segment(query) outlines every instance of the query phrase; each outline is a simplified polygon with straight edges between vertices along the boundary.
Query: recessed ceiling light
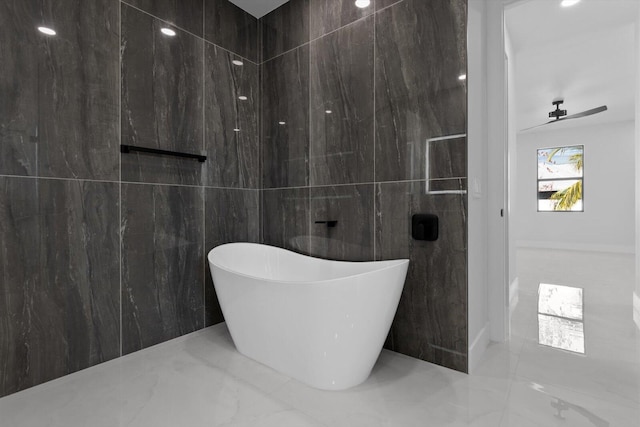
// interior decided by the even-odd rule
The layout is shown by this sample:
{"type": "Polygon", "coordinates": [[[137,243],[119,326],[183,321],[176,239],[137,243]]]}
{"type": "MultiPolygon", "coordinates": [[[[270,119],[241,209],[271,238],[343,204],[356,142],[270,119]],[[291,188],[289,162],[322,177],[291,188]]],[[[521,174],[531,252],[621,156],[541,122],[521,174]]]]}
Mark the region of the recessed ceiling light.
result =
{"type": "Polygon", "coordinates": [[[238,99],[244,101],[246,101],[248,99],[247,96],[246,96],[240,95],[242,96],[238,96],[238,99]]]}
{"type": "Polygon", "coordinates": [[[460,80],[465,80],[467,79],[467,75],[466,74],[462,74],[457,78],[460,80]]]}
{"type": "Polygon", "coordinates": [[[356,0],[355,3],[356,6],[360,8],[364,8],[370,6],[370,0],[356,0]]]}
{"type": "Polygon", "coordinates": [[[332,110],[325,110],[325,113],[328,114],[332,114],[332,110]]]}
{"type": "Polygon", "coordinates": [[[236,60],[232,60],[232,62],[234,65],[241,66],[243,65],[243,61],[242,61],[235,59],[236,60]]]}
{"type": "Polygon", "coordinates": [[[176,33],[173,29],[169,28],[164,27],[166,28],[161,28],[160,32],[161,31],[164,34],[171,37],[176,36],[176,33]]]}
{"type": "Polygon", "coordinates": [[[284,121],[279,121],[279,125],[284,125],[287,123],[284,121]]]}
{"type": "Polygon", "coordinates": [[[56,31],[51,28],[43,26],[40,26],[36,28],[42,33],[48,35],[53,36],[57,34],[56,31]]]}
{"type": "Polygon", "coordinates": [[[562,0],[561,5],[563,7],[569,7],[574,5],[580,2],[580,0],[562,0]]]}

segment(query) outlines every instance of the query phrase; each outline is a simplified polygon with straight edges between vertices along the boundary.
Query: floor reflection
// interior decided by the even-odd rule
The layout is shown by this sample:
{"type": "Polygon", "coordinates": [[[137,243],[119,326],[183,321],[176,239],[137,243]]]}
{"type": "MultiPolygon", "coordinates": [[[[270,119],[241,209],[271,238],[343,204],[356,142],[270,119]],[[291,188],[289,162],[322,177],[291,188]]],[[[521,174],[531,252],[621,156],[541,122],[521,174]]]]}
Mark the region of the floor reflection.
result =
{"type": "Polygon", "coordinates": [[[567,419],[565,415],[569,411],[573,411],[582,416],[593,425],[599,427],[609,427],[610,423],[582,406],[574,404],[551,394],[545,391],[544,387],[536,383],[532,383],[531,386],[532,389],[549,397],[552,398],[550,405],[553,408],[557,411],[554,415],[558,420],[564,421],[567,419]]]}
{"type": "Polygon", "coordinates": [[[539,344],[573,352],[584,354],[585,350],[583,289],[581,288],[544,283],[540,283],[538,289],[538,335],[539,344]]]}

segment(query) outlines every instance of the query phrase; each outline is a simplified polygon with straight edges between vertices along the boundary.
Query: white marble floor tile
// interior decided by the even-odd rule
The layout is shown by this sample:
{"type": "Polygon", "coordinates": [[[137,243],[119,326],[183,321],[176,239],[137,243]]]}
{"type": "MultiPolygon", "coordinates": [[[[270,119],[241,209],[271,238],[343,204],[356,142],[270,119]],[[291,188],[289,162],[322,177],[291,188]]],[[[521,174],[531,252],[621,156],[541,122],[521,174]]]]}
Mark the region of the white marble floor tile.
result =
{"type": "Polygon", "coordinates": [[[392,427],[418,426],[441,427],[593,427],[640,427],[640,333],[631,318],[629,291],[633,277],[633,259],[623,256],[588,254],[559,251],[522,250],[518,252],[520,296],[511,318],[512,339],[508,342],[492,344],[471,376],[384,350],[369,379],[360,386],[342,392],[330,392],[313,389],[239,354],[236,350],[224,323],[0,399],[0,427],[46,426],[51,427],[172,427],[176,426],[203,427],[303,427],[307,426],[392,427]],[[540,345],[538,341],[538,287],[540,282],[581,287],[584,291],[585,354],[579,354],[540,345]]]}

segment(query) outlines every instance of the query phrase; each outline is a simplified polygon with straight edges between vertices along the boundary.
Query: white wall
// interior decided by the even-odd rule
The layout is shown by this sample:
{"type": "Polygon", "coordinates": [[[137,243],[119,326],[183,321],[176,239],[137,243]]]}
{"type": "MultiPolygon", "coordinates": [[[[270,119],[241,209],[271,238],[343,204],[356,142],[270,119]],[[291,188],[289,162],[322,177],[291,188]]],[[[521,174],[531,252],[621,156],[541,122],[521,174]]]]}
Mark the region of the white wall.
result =
{"type": "MultiPolygon", "coordinates": [[[[616,123],[582,126],[557,130],[519,133],[517,139],[517,186],[512,194],[518,214],[516,218],[516,238],[518,246],[612,251],[633,253],[635,249],[635,132],[634,120],[616,123]],[[537,149],[584,144],[584,212],[537,212],[537,149]]],[[[579,119],[588,123],[589,118],[579,119]]]]}
{"type": "Polygon", "coordinates": [[[487,305],[487,257],[486,253],[487,231],[487,179],[486,166],[487,162],[486,99],[486,42],[484,33],[485,21],[485,2],[480,0],[470,0],[468,7],[468,156],[469,197],[468,202],[468,317],[469,349],[469,369],[471,373],[483,355],[489,340],[487,305]]]}
{"type": "MultiPolygon", "coordinates": [[[[636,288],[633,296],[634,320],[640,330],[640,214],[640,173],[636,170],[635,181],[636,185],[635,192],[636,190],[635,222],[636,226],[635,235],[636,261],[636,288]]],[[[640,165],[640,53],[640,9],[636,21],[636,37],[635,41],[636,45],[636,103],[636,125],[635,143],[636,151],[635,155],[636,165],[640,165]]]]}
{"type": "MultiPolygon", "coordinates": [[[[516,80],[517,76],[515,63],[516,57],[515,53],[508,30],[505,25],[505,31],[504,35],[505,43],[505,54],[507,58],[507,96],[508,114],[507,124],[508,130],[507,134],[508,166],[507,174],[508,178],[507,187],[507,193],[511,195],[516,187],[517,177],[517,126],[516,113],[517,109],[516,100],[516,80]]],[[[514,309],[518,301],[519,295],[517,272],[516,241],[516,235],[515,231],[516,223],[513,219],[517,216],[517,206],[509,196],[508,201],[508,245],[508,272],[509,294],[510,312],[514,309]]]]}

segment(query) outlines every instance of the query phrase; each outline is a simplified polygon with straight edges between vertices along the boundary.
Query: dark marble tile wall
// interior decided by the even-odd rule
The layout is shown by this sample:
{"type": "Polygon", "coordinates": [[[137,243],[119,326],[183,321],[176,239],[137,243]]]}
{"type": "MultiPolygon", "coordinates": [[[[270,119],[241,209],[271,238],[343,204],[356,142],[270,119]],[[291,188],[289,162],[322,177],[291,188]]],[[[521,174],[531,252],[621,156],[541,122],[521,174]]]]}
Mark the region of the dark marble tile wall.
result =
{"type": "MultiPolygon", "coordinates": [[[[425,140],[449,135],[466,133],[466,85],[457,78],[461,74],[466,74],[466,0],[436,0],[430,1],[406,0],[376,13],[376,181],[425,179],[425,140]]],[[[457,156],[456,160],[464,163],[460,168],[467,171],[463,156],[457,156]]]]}
{"type": "Polygon", "coordinates": [[[390,349],[428,360],[439,358],[442,365],[466,372],[467,334],[467,283],[466,196],[461,194],[435,195],[425,194],[425,181],[376,184],[376,259],[381,260],[404,258],[410,259],[409,271],[398,310],[387,344],[390,349]],[[411,239],[411,216],[417,213],[431,213],[439,216],[439,238],[436,242],[418,241],[411,239]]]}
{"type": "Polygon", "coordinates": [[[0,3],[0,54],[2,58],[0,77],[0,174],[110,180],[118,179],[118,156],[117,149],[119,138],[118,111],[118,3],[111,0],[98,0],[86,3],[81,0],[62,0],[45,5],[39,0],[7,0],[0,3]],[[36,26],[45,25],[57,31],[57,35],[53,37],[38,32],[36,26]]]}
{"type": "Polygon", "coordinates": [[[384,8],[391,6],[405,0],[374,0],[375,2],[375,10],[377,11],[384,8]]]}
{"type": "Polygon", "coordinates": [[[173,25],[200,37],[203,37],[203,0],[125,0],[124,2],[172,24],[173,25]]]}
{"type": "MultiPolygon", "coordinates": [[[[222,244],[236,242],[252,242],[256,243],[260,241],[260,218],[259,214],[260,198],[259,190],[220,189],[208,187],[205,191],[205,248],[206,252],[222,244]]],[[[224,321],[215,293],[207,260],[205,291],[205,327],[224,321]]]]}
{"type": "Polygon", "coordinates": [[[259,25],[261,33],[262,55],[262,60],[266,61],[286,52],[302,45],[310,40],[309,13],[309,2],[312,0],[289,0],[288,2],[260,19],[259,25]]]}
{"type": "Polygon", "coordinates": [[[262,190],[262,239],[264,243],[303,253],[309,253],[310,245],[309,202],[309,188],[290,188],[292,189],[262,190]]]}
{"type": "Polygon", "coordinates": [[[309,179],[309,46],[303,46],[262,64],[261,69],[261,97],[262,101],[261,116],[262,127],[261,132],[261,145],[263,164],[263,188],[291,187],[308,185],[309,179]]]}
{"type": "Polygon", "coordinates": [[[390,349],[462,371],[467,371],[467,250],[466,195],[467,184],[466,137],[438,140],[444,136],[466,134],[466,85],[457,77],[466,71],[466,0],[374,0],[368,8],[356,10],[352,2],[333,0],[294,0],[261,19],[264,60],[261,66],[263,89],[261,145],[263,151],[262,242],[321,257],[340,260],[360,260],[410,258],[411,264],[400,305],[386,345],[390,349]],[[436,213],[440,219],[440,239],[435,242],[413,241],[409,224],[414,213],[436,213]],[[334,229],[315,222],[329,220],[339,221],[334,229]],[[292,168],[292,158],[301,162],[292,168]]]}
{"type": "Polygon", "coordinates": [[[204,316],[203,288],[204,276],[203,256],[204,248],[204,212],[203,189],[195,187],[166,186],[143,184],[122,184],[122,351],[126,354],[202,328],[204,316]]]}
{"type": "Polygon", "coordinates": [[[374,259],[374,213],[373,209],[374,185],[370,184],[324,187],[310,187],[310,246],[309,253],[320,258],[354,261],[369,261],[374,259]],[[315,223],[319,221],[337,221],[337,226],[329,227],[325,224],[315,223]]]}
{"type": "MultiPolygon", "coordinates": [[[[176,28],[176,37],[167,36],[160,31],[167,24],[141,11],[123,4],[121,13],[122,25],[122,111],[121,115],[122,129],[122,143],[166,150],[200,154],[203,149],[203,40],[176,28]]],[[[197,185],[201,184],[203,164],[190,159],[132,153],[122,155],[122,179],[126,181],[197,185]]]]}
{"type": "Polygon", "coordinates": [[[254,62],[259,62],[259,49],[258,20],[254,17],[227,0],[205,0],[205,39],[210,42],[222,47],[254,62]]]}
{"type": "Polygon", "coordinates": [[[0,397],[119,356],[120,350],[118,183],[0,177],[0,239],[3,249],[0,253],[0,330],[0,397]]]}
{"type": "Polygon", "coordinates": [[[258,66],[208,42],[205,48],[206,67],[205,76],[205,145],[208,158],[206,184],[211,186],[249,188],[258,189],[260,185],[260,165],[258,139],[258,123],[257,119],[259,108],[258,66]]]}
{"type": "Polygon", "coordinates": [[[62,0],[54,2],[8,0],[0,3],[0,93],[0,304],[0,397],[221,321],[205,259],[210,246],[233,240],[260,240],[260,161],[258,141],[259,87],[257,20],[247,18],[224,1],[179,0],[62,0]],[[119,154],[121,143],[208,154],[213,160],[207,163],[140,154],[119,154]],[[46,37],[35,28],[44,24],[58,31],[55,37],[46,37]],[[168,37],[159,32],[164,26],[175,29],[177,36],[168,37]],[[232,60],[243,60],[238,69],[232,60]],[[210,40],[203,39],[208,27],[210,40]],[[221,187],[247,187],[251,190],[221,187]]]}
{"type": "Polygon", "coordinates": [[[313,40],[335,30],[343,27],[359,19],[371,15],[374,11],[373,3],[379,0],[371,0],[371,6],[363,8],[357,7],[354,1],[316,0],[310,0],[309,7],[309,14],[310,38],[313,40]]]}
{"type": "Polygon", "coordinates": [[[344,184],[374,181],[374,146],[373,142],[374,124],[374,67],[374,55],[373,18],[369,18],[310,43],[310,185],[344,184]]]}

